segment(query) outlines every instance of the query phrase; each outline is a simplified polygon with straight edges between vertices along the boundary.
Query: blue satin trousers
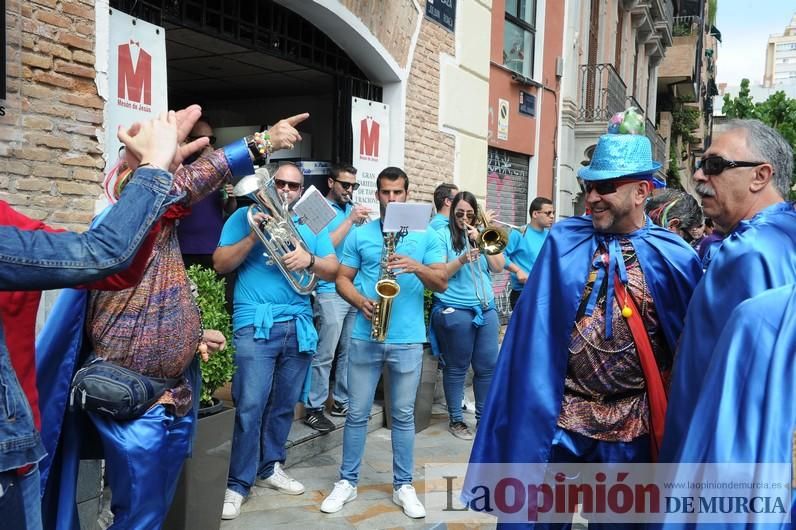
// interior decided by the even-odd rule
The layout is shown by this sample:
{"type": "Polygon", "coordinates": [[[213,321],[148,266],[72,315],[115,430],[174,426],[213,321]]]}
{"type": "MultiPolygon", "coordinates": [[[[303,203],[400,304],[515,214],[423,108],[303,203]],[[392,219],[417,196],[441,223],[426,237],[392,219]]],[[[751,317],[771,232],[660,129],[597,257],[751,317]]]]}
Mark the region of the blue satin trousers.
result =
{"type": "Polygon", "coordinates": [[[161,528],[175,493],[178,477],[185,459],[189,456],[195,419],[192,413],[182,417],[176,417],[159,403],[137,419],[128,421],[117,421],[101,414],[89,413],[99,433],[104,451],[106,463],[106,479],[112,491],[111,509],[114,515],[114,522],[111,528],[118,530],[152,530],[161,528]]]}

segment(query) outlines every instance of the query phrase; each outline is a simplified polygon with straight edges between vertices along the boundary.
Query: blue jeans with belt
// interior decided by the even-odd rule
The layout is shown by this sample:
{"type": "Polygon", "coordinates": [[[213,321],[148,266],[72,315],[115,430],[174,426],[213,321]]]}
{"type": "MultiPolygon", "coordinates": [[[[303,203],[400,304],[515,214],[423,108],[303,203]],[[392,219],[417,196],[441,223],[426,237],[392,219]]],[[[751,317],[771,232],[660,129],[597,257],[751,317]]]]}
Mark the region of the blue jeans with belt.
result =
{"type": "Polygon", "coordinates": [[[488,393],[499,350],[498,343],[499,322],[496,310],[488,310],[483,313],[485,324],[479,327],[475,326],[472,321],[475,315],[474,310],[447,308],[433,312],[432,325],[439,344],[444,365],[443,370],[443,385],[450,421],[455,422],[463,421],[461,405],[464,391],[464,384],[468,368],[472,363],[474,374],[473,383],[476,411],[476,419],[480,419],[484,402],[488,393]]]}
{"type": "Polygon", "coordinates": [[[393,458],[393,488],[412,483],[414,460],[414,405],[422,368],[423,344],[390,344],[352,339],[349,354],[348,376],[350,381],[355,382],[349,389],[349,406],[344,431],[342,464],[340,470],[340,478],[348,481],[353,485],[357,485],[367,434],[367,424],[370,414],[377,384],[385,367],[389,372],[390,388],[384,390],[390,392],[391,401],[392,429],[391,435],[393,458]]]}
{"type": "Polygon", "coordinates": [[[286,456],[285,447],[292,423],[295,404],[299,401],[305,377],[311,361],[311,355],[298,351],[295,320],[275,323],[270,331],[270,339],[254,339],[254,326],[243,327],[234,333],[236,370],[233,377],[232,394],[236,409],[236,414],[228,484],[228,488],[246,497],[256,478],[268,478],[273,472],[275,462],[284,463],[286,456]]]}

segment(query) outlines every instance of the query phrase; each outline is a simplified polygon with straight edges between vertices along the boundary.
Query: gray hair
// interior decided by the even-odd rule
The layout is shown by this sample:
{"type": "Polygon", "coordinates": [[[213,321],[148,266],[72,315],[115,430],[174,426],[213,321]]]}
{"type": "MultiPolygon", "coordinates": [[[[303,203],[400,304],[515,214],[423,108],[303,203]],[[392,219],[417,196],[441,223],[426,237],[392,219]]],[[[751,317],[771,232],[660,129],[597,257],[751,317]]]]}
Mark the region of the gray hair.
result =
{"type": "MultiPolygon", "coordinates": [[[[703,222],[703,213],[699,204],[693,196],[681,190],[666,189],[651,197],[645,207],[646,212],[654,223],[668,229],[668,223],[675,218],[680,221],[679,229],[687,234],[690,229],[701,226],[703,222]]],[[[690,234],[685,238],[690,241],[690,234]]]]}
{"type": "Polygon", "coordinates": [[[783,198],[787,198],[791,185],[793,166],[793,150],[789,144],[779,132],[760,121],[755,119],[732,119],[724,127],[725,131],[741,130],[745,132],[747,145],[759,161],[767,162],[773,166],[773,186],[783,198]]]}

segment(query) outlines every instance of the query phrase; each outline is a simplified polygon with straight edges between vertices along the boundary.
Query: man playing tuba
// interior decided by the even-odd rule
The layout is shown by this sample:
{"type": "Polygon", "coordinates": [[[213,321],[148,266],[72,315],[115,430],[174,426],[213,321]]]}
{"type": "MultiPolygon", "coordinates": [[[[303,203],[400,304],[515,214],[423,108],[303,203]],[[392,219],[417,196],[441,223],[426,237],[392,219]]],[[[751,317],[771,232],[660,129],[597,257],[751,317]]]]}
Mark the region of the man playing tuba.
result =
{"type": "MultiPolygon", "coordinates": [[[[294,496],[304,492],[303,485],[288,476],[281,467],[286,458],[285,445],[293,419],[294,406],[298,401],[318,340],[308,293],[300,294],[275,261],[280,260],[283,268],[290,273],[305,270],[324,280],[331,281],[335,276],[338,264],[328,232],[325,228],[316,237],[306,225],[298,224],[298,233],[305,244],[300,246],[295,240],[292,250],[281,256],[264,256],[265,247],[250,225],[247,208],[240,208],[224,224],[219,245],[214,254],[214,266],[221,275],[238,269],[238,279],[235,287],[233,319],[236,371],[233,377],[232,391],[236,412],[229,476],[222,518],[233,519],[239,515],[241,505],[253,485],[275,489],[294,496]]],[[[292,205],[301,194],[303,175],[295,165],[286,162],[274,173],[273,182],[279,196],[287,195],[285,203],[292,205]]],[[[253,221],[258,225],[268,217],[263,211],[253,214],[253,221]]]]}
{"type": "Polygon", "coordinates": [[[376,387],[384,366],[388,369],[392,404],[393,502],[401,506],[406,515],[413,518],[425,518],[425,509],[413,489],[414,402],[422,368],[423,344],[426,340],[423,305],[423,287],[439,292],[448,288],[442,248],[433,230],[409,233],[393,240],[394,252],[385,251],[382,225],[387,205],[391,202],[406,202],[408,194],[408,177],[404,171],[395,167],[387,167],[378,175],[376,183],[376,196],[380,205],[380,219],[372,221],[354,231],[346,241],[336,283],[338,294],[359,310],[354,326],[348,360],[348,378],[356,383],[349,386],[349,407],[345,426],[340,479],[322,504],[321,511],[331,513],[341,510],[344,504],[356,498],[359,472],[366,441],[367,425],[376,387]],[[384,341],[373,340],[371,320],[377,300],[376,285],[378,279],[393,278],[400,288],[398,293],[391,301],[391,314],[383,323],[384,341]]]}

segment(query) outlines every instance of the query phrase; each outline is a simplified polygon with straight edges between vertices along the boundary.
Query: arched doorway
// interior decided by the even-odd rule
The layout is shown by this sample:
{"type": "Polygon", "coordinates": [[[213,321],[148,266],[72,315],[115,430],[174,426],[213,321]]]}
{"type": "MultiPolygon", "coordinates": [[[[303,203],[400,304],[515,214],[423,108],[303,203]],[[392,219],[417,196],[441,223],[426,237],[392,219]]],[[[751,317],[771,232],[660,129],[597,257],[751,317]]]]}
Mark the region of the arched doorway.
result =
{"type": "MultiPolygon", "coordinates": [[[[290,3],[290,9],[273,0],[111,0],[110,6],[165,28],[170,108],[177,108],[199,102],[218,134],[219,142],[241,134],[239,129],[260,128],[290,114],[309,111],[312,118],[301,127],[307,138],[300,151],[280,154],[284,158],[310,160],[344,161],[351,158],[352,140],[350,121],[352,96],[382,101],[386,93],[388,103],[402,102],[402,72],[364,25],[339,2],[307,1],[290,3]]],[[[402,160],[403,126],[399,119],[400,133],[392,137],[392,143],[400,146],[394,159],[402,160]]]]}

